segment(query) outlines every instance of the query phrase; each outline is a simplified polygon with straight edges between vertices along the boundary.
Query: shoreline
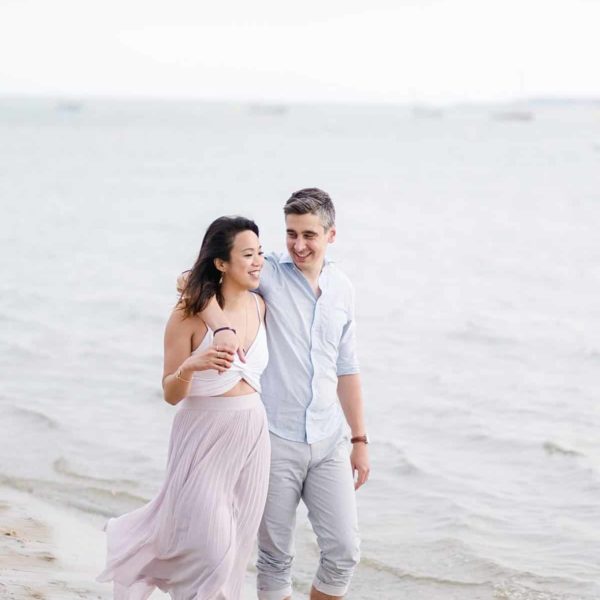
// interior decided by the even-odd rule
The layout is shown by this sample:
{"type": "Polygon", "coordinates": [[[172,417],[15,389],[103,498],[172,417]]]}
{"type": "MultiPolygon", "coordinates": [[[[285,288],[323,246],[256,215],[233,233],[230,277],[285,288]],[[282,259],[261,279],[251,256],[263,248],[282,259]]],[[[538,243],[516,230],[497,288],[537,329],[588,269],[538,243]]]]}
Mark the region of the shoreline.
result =
{"type": "MultiPolygon", "coordinates": [[[[0,597],[4,600],[78,600],[85,599],[108,600],[112,599],[112,584],[95,582],[95,578],[104,567],[105,555],[105,536],[103,531],[73,511],[53,505],[30,494],[2,485],[0,490],[0,597]]],[[[244,600],[256,599],[254,576],[247,572],[243,595],[244,600]]],[[[158,589],[150,596],[150,600],[168,600],[169,596],[158,589]]]]}

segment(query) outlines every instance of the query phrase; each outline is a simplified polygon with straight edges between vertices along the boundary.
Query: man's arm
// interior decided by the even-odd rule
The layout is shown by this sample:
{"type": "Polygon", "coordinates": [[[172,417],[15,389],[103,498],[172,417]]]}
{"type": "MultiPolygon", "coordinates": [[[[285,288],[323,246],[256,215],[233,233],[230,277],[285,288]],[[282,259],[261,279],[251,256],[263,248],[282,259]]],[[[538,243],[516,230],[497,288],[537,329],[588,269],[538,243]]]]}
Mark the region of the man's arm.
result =
{"type": "MultiPolygon", "coordinates": [[[[216,300],[214,296],[200,314],[202,319],[213,332],[224,327],[230,328],[231,324],[216,300]]],[[[224,329],[215,333],[213,344],[219,348],[232,353],[233,354],[237,353],[241,361],[245,363],[245,354],[243,349],[239,343],[237,335],[230,329],[224,329]]]]}
{"type": "MultiPolygon", "coordinates": [[[[338,380],[337,393],[347,422],[351,430],[351,437],[362,436],[366,434],[366,428],[364,416],[364,407],[361,388],[360,375],[356,373],[354,374],[342,375],[338,376],[338,380]]],[[[353,444],[353,448],[350,456],[353,473],[356,472],[357,476],[355,484],[355,489],[360,488],[368,479],[370,472],[370,465],[368,447],[366,443],[360,442],[353,444]]]]}
{"type": "MultiPolygon", "coordinates": [[[[236,335],[231,328],[231,324],[225,315],[214,296],[200,314],[200,316],[206,325],[213,331],[224,328],[214,336],[213,345],[218,348],[233,354],[237,353],[241,361],[245,363],[245,355],[236,335]]],[[[178,293],[182,293],[185,287],[190,271],[183,272],[178,276],[176,286],[178,293]]]]}

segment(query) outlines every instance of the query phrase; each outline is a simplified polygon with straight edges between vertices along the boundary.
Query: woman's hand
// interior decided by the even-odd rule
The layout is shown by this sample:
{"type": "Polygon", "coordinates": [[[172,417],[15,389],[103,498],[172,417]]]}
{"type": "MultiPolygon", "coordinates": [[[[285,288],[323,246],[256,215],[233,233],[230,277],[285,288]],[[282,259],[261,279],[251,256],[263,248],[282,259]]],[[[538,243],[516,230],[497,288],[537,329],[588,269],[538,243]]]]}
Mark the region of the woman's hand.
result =
{"type": "Polygon", "coordinates": [[[236,334],[229,329],[223,329],[215,334],[213,342],[214,346],[229,353],[233,356],[237,353],[241,361],[242,362],[246,362],[244,350],[240,344],[236,334]]]}
{"type": "Polygon", "coordinates": [[[185,379],[190,379],[193,372],[197,371],[212,370],[216,370],[221,374],[230,368],[234,357],[234,353],[227,349],[217,346],[213,346],[202,352],[190,356],[181,364],[181,373],[185,379]]]}

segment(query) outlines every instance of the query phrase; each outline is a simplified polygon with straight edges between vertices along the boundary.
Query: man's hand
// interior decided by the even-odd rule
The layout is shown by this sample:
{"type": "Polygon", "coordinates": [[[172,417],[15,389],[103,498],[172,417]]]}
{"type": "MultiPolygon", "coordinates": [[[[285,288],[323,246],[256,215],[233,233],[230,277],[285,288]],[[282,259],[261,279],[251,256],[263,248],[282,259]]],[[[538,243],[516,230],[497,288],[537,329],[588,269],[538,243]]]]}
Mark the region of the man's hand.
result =
{"type": "Polygon", "coordinates": [[[229,353],[233,355],[237,353],[241,362],[246,362],[245,353],[242,347],[239,343],[237,335],[229,329],[218,331],[214,336],[213,345],[218,349],[229,353]]]}
{"type": "Polygon", "coordinates": [[[351,464],[353,475],[355,479],[355,490],[358,490],[368,479],[370,472],[370,465],[368,448],[367,444],[360,442],[353,444],[353,448],[350,457],[351,464]]]}
{"type": "Polygon", "coordinates": [[[178,293],[181,294],[187,283],[189,277],[190,271],[191,270],[189,270],[182,272],[177,278],[176,284],[176,288],[178,293]]]}

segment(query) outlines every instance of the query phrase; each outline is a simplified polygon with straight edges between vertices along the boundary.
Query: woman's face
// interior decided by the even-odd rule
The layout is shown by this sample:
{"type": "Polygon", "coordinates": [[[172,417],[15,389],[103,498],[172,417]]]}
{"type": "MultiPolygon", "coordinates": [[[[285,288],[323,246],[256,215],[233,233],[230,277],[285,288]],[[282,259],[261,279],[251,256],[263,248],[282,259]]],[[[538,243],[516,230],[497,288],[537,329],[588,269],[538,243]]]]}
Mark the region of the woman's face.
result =
{"type": "Polygon", "coordinates": [[[260,274],[264,261],[264,255],[257,236],[252,230],[247,230],[236,234],[230,256],[229,261],[221,263],[224,271],[224,281],[227,277],[231,282],[247,289],[254,289],[258,287],[260,280],[260,274]]]}

